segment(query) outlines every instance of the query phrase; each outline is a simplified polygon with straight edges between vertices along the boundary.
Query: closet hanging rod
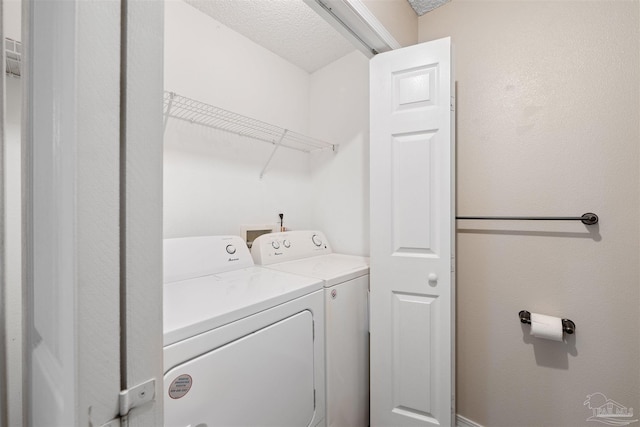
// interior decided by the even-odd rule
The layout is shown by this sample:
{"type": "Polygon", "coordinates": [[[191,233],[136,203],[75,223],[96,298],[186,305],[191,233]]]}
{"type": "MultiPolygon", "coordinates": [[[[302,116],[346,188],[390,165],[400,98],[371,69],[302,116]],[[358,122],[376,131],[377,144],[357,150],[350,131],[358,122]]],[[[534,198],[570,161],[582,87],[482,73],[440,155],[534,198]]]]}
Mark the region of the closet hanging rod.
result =
{"type": "Polygon", "coordinates": [[[461,220],[533,220],[556,221],[566,221],[577,220],[581,221],[584,225],[592,225],[597,224],[599,220],[598,216],[594,213],[586,213],[579,217],[530,217],[522,216],[524,217],[512,216],[456,216],[456,219],[461,220]]]}

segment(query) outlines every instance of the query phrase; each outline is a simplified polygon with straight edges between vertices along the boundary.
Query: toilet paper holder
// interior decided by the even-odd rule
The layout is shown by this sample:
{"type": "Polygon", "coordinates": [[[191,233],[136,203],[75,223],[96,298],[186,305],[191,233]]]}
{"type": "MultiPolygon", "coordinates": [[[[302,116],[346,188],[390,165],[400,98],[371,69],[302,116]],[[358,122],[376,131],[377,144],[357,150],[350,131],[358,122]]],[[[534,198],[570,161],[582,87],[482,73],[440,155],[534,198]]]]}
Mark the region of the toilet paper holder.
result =
{"type": "MultiPolygon", "coordinates": [[[[563,318],[562,321],[563,332],[567,334],[572,334],[575,332],[576,326],[572,320],[563,318]]],[[[520,322],[524,324],[531,324],[531,313],[525,310],[521,310],[519,313],[520,322]]]]}

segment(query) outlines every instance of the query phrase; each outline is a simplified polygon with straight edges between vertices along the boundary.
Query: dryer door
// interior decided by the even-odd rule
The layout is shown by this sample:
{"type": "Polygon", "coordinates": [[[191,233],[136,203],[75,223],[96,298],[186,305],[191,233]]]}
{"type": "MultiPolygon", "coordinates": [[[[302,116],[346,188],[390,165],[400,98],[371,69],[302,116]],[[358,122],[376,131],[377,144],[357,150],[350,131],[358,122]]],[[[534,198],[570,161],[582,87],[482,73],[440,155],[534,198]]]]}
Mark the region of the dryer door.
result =
{"type": "Polygon", "coordinates": [[[304,311],[243,337],[175,367],[166,373],[164,378],[165,426],[279,426],[307,426],[314,416],[314,374],[313,319],[310,311],[304,311]]]}

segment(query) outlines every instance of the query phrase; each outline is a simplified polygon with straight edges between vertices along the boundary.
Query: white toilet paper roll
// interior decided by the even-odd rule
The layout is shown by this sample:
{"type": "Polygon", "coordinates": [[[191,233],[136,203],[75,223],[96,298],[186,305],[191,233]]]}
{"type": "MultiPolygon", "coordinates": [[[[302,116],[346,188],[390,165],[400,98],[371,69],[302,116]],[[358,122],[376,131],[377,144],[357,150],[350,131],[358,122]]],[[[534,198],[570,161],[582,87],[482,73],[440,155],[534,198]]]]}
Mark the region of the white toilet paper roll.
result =
{"type": "Polygon", "coordinates": [[[562,319],[557,317],[549,316],[535,313],[531,313],[531,335],[540,338],[556,341],[563,341],[563,334],[562,319]]]}

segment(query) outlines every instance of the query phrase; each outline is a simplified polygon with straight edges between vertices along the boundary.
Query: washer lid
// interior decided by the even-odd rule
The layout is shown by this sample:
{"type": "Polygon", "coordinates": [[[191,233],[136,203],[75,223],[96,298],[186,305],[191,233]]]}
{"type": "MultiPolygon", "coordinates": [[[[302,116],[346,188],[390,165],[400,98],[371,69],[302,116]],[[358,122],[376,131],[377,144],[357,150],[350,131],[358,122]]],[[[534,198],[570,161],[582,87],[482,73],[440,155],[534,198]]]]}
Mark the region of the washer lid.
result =
{"type": "Polygon", "coordinates": [[[311,257],[298,260],[269,265],[269,267],[280,271],[312,277],[324,280],[327,287],[335,285],[365,275],[369,273],[369,258],[365,257],[332,253],[331,254],[311,257]]]}
{"type": "Polygon", "coordinates": [[[286,273],[260,267],[252,267],[244,269],[164,284],[163,313],[164,345],[168,345],[196,335],[305,295],[322,288],[323,284],[321,280],[286,273]]]}

